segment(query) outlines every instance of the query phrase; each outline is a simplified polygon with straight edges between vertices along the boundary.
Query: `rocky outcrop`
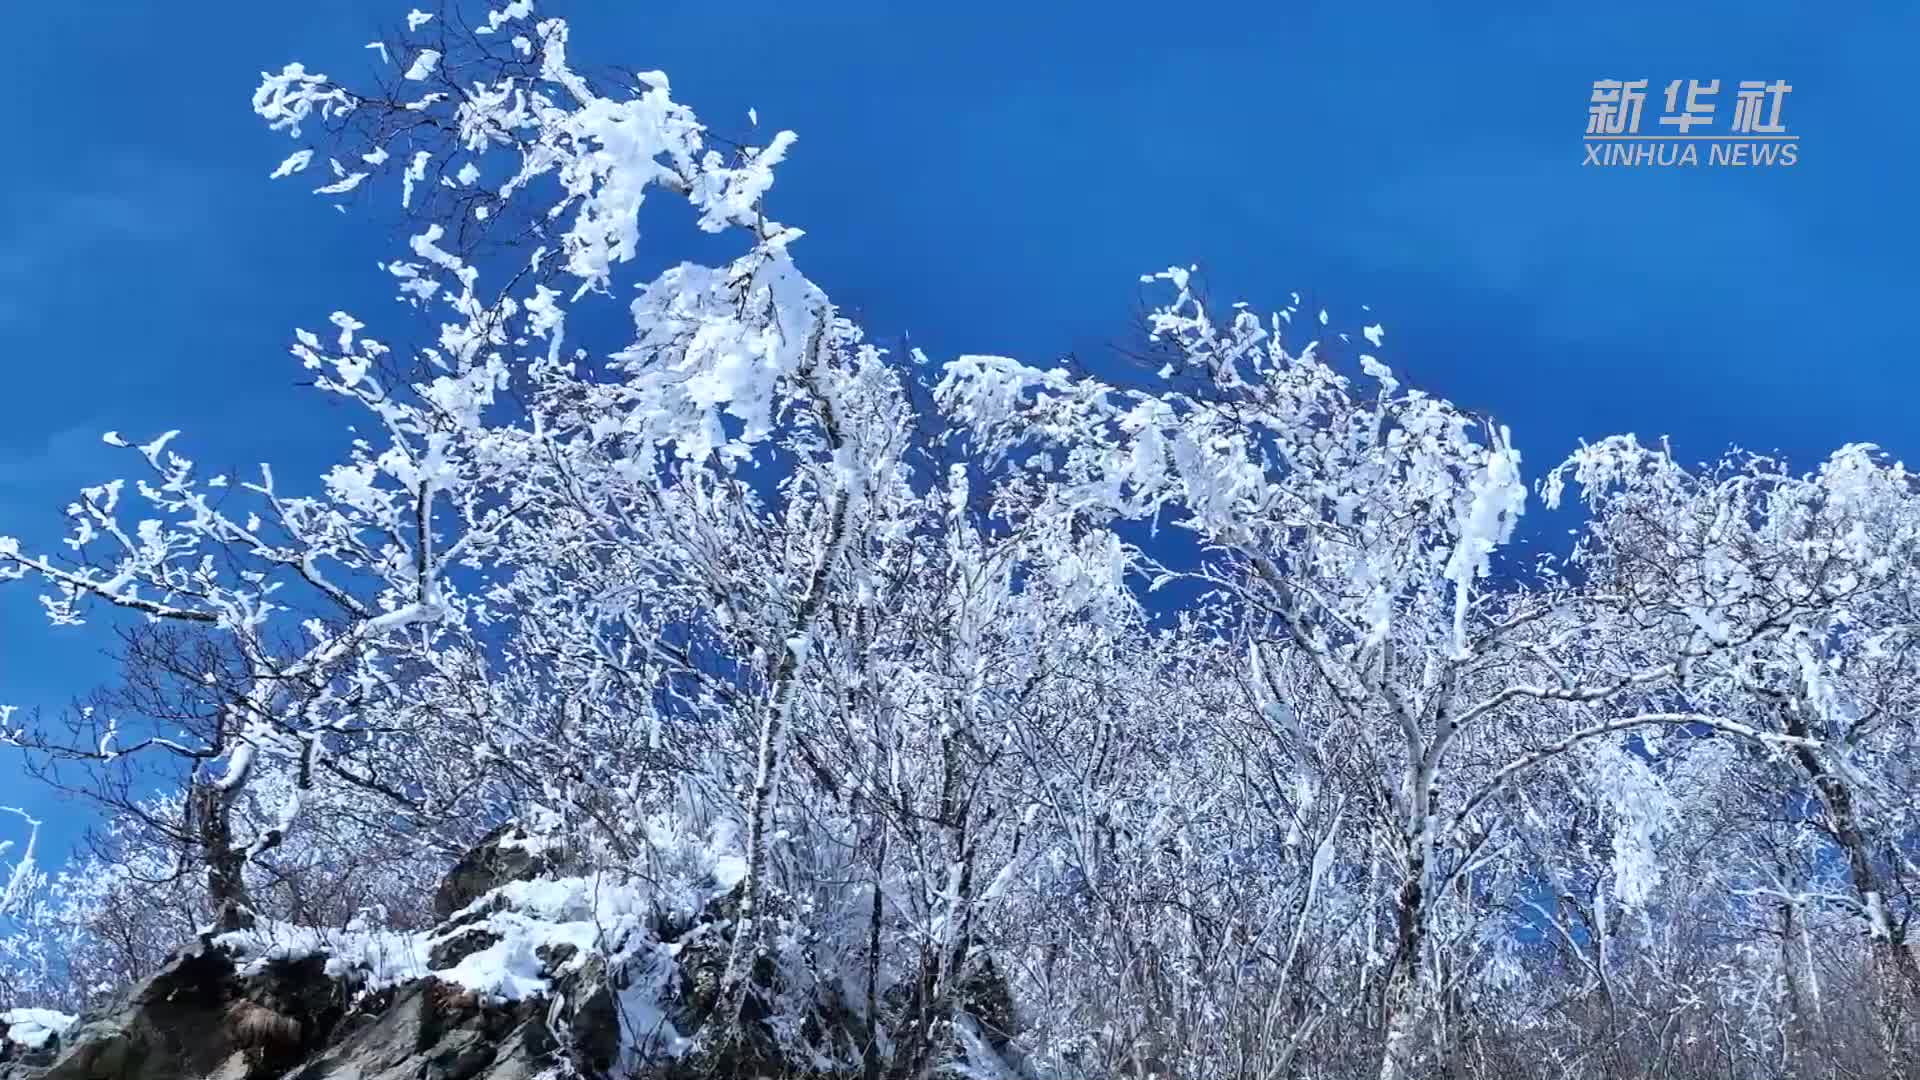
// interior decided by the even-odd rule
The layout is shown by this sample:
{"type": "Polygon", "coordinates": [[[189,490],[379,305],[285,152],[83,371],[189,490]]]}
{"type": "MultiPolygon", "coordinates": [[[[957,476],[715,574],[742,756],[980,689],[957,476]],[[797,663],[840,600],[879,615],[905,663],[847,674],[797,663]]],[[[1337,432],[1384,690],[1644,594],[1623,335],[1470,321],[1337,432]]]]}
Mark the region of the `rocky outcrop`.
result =
{"type": "Polygon", "coordinates": [[[31,1080],[41,1075],[60,1053],[65,1033],[70,1029],[72,1018],[42,1010],[0,1010],[0,1080],[31,1080]]]}
{"type": "MultiPolygon", "coordinates": [[[[435,899],[443,924],[409,942],[422,958],[410,967],[380,967],[363,956],[329,956],[323,938],[301,945],[228,936],[201,942],[31,1055],[0,1056],[0,1080],[529,1080],[561,1063],[572,1076],[654,1080],[709,1080],[745,1076],[855,1080],[875,1065],[862,1050],[876,1043],[858,1009],[783,985],[771,959],[758,964],[733,1038],[692,1042],[682,1036],[710,1028],[740,889],[717,890],[706,906],[646,924],[639,948],[608,958],[563,940],[571,931],[527,933],[526,926],[544,913],[576,921],[585,879],[537,880],[570,870],[556,852],[510,827],[496,831],[450,873],[435,899]],[[509,973],[520,993],[481,993],[462,980],[495,967],[509,973]],[[622,1058],[623,1046],[657,1031],[673,1052],[622,1058]],[[778,1038],[765,1002],[785,1001],[778,1038]]],[[[1012,1026],[1012,1009],[1004,982],[988,963],[961,990],[996,1051],[1012,1026]]]]}
{"type": "Polygon", "coordinates": [[[470,993],[430,978],[387,993],[350,1016],[327,1047],[288,1075],[289,1080],[528,1080],[546,1068],[555,1043],[543,1022],[544,1003],[524,1003],[509,1007],[488,1007],[470,993]]]}
{"type": "Polygon", "coordinates": [[[281,1075],[322,1044],[346,1006],[341,989],[323,973],[324,961],[314,959],[266,965],[261,972],[242,978],[224,952],[197,948],[184,954],[101,1010],[84,1017],[65,1037],[63,1048],[40,1075],[40,1080],[179,1080],[184,1077],[217,1077],[228,1080],[281,1075]]]}
{"type": "Polygon", "coordinates": [[[518,824],[508,823],[493,830],[454,865],[436,892],[432,906],[437,919],[446,920],[491,891],[509,882],[533,880],[543,875],[563,873],[570,863],[564,851],[537,840],[518,824]]]}

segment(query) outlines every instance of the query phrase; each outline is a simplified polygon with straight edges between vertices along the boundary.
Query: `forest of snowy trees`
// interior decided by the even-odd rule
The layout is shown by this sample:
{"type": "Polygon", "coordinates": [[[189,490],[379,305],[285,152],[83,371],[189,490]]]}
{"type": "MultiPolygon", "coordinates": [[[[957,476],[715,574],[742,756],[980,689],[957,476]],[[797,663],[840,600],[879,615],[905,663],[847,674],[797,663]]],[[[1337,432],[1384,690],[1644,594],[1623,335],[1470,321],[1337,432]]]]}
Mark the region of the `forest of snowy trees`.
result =
{"type": "MultiPolygon", "coordinates": [[[[463,852],[510,821],[590,893],[587,944],[621,980],[628,1062],[705,1053],[754,1027],[827,1075],[890,1078],[1892,1077],[1920,1070],[1916,785],[1920,768],[1920,484],[1875,446],[1847,445],[1813,469],[1740,452],[1700,465],[1623,434],[1529,474],[1500,424],[1400,380],[1384,329],[1295,305],[1273,313],[1211,303],[1188,270],[1146,276],[1147,320],[1126,354],[1079,365],[882,348],[805,276],[802,230],[779,221],[774,179],[794,136],[718,139],[654,72],[634,71],[521,1],[411,16],[383,49],[391,79],[349,87],[293,63],[263,77],[252,108],[292,149],[272,175],[359,213],[396,215],[393,308],[345,313],[318,299],[290,348],[318,400],[344,406],[338,461],[321,475],[207,475],[164,421],[121,438],[128,474],[77,494],[64,548],[0,540],[0,581],[41,593],[52,624],[103,623],[117,637],[121,676],[65,716],[8,713],[2,734],[38,776],[97,811],[103,824],[65,866],[50,866],[26,814],[0,815],[0,1008],[80,1011],[198,940],[330,950],[374,987],[434,922],[433,889],[463,852]],[[651,934],[660,912],[732,896],[713,999],[691,1030],[660,1020],[676,962],[651,934]],[[730,252],[713,266],[642,249],[642,201],[692,222],[730,252]],[[1564,506],[1577,534],[1544,548],[1515,540],[1523,513],[1564,506]],[[805,1021],[831,999],[845,1031],[805,1021]]],[[[492,993],[530,993],[507,944],[461,969],[492,993]]]]}

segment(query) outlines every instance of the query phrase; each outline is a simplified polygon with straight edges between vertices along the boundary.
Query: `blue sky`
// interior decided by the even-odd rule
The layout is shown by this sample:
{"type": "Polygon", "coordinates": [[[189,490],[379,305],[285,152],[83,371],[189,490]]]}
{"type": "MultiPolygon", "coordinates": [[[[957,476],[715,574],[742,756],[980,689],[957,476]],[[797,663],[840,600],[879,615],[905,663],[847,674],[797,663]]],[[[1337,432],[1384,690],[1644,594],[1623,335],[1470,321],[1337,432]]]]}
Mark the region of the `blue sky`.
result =
{"type": "MultiPolygon", "coordinates": [[[[811,275],[885,341],[906,332],[934,357],[985,351],[1043,359],[1125,338],[1141,272],[1198,261],[1218,296],[1277,306],[1291,293],[1357,319],[1361,303],[1388,326],[1386,359],[1425,386],[1510,423],[1534,477],[1586,436],[1670,434],[1693,457],[1736,443],[1810,464],[1842,442],[1875,441],[1912,459],[1919,218],[1909,195],[1920,163],[1908,53],[1920,34],[1920,7],[1641,3],[1481,6],[1472,15],[1423,4],[839,4],[574,3],[578,55],[670,72],[677,94],[721,130],[743,131],[747,107],[801,137],[772,195],[778,215],[809,230],[797,252],[811,275]],[[1783,115],[1802,153],[1793,169],[1582,169],[1581,136],[1593,80],[1647,77],[1659,88],[1672,78],[1722,79],[1721,124],[1736,80],[1784,78],[1795,87],[1783,115]]],[[[179,449],[221,470],[270,459],[284,478],[313,473],[349,421],[297,386],[288,333],[339,308],[378,315],[392,302],[373,266],[388,238],[265,176],[291,147],[258,127],[247,104],[259,71],[292,60],[355,74],[372,60],[358,45],[401,19],[407,4],[90,1],[17,10],[14,52],[0,77],[0,533],[50,543],[74,488],[117,474],[97,434],[184,429],[179,449]]],[[[52,708],[107,676],[98,632],[49,630],[28,587],[0,590],[0,702],[52,708]]],[[[39,805],[68,837],[79,817],[17,784],[12,762],[0,760],[0,802],[39,805]]]]}

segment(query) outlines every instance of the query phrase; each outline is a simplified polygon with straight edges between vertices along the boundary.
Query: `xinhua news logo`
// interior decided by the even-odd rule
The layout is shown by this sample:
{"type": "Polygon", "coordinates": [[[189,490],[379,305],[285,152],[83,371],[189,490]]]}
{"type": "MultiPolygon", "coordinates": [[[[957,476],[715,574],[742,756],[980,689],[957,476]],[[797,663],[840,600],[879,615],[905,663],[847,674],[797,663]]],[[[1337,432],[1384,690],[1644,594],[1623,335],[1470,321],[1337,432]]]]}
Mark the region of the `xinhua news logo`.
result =
{"type": "Polygon", "coordinates": [[[1718,112],[1721,80],[1672,80],[1665,87],[1662,113],[1648,131],[1642,132],[1642,117],[1650,80],[1594,80],[1584,144],[1585,167],[1686,167],[1691,166],[1790,167],[1798,163],[1797,135],[1790,133],[1783,118],[1784,103],[1794,88],[1784,81],[1740,81],[1733,91],[1730,114],[1718,112]]]}

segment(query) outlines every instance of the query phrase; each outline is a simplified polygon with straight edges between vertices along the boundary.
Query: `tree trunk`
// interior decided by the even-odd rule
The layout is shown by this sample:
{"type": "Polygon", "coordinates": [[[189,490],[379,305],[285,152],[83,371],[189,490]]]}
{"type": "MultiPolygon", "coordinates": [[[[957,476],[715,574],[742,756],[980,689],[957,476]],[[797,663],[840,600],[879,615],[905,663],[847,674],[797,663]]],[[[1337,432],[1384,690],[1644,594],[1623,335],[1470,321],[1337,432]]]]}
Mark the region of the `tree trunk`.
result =
{"type": "MultiPolygon", "coordinates": [[[[1829,770],[1814,751],[1800,746],[1794,752],[1804,771],[1809,775],[1827,810],[1832,834],[1847,858],[1849,881],[1866,917],[1876,967],[1875,978],[1898,984],[1909,999],[1920,999],[1920,968],[1906,942],[1904,933],[1893,925],[1887,913],[1885,899],[1887,893],[1873,865],[1870,843],[1859,823],[1852,792],[1842,778],[1829,770]]],[[[1788,726],[1790,734],[1804,736],[1804,726],[1791,721],[1788,726]]]]}
{"type": "MultiPolygon", "coordinates": [[[[1894,926],[1886,908],[1886,890],[1874,866],[1869,841],[1860,825],[1852,792],[1842,777],[1828,768],[1815,751],[1803,746],[1795,748],[1796,759],[1813,783],[1827,811],[1830,829],[1847,860],[1849,881],[1867,921],[1871,960],[1871,972],[1888,1064],[1899,1076],[1915,1057],[1912,1021],[1920,1000],[1920,967],[1907,943],[1904,928],[1894,926]]],[[[1787,710],[1788,733],[1804,737],[1807,732],[1796,711],[1787,710]]]]}
{"type": "Polygon", "coordinates": [[[1412,1076],[1423,1016],[1419,993],[1420,959],[1424,944],[1424,862],[1419,845],[1411,845],[1410,865],[1396,900],[1396,947],[1385,990],[1383,1016],[1385,1034],[1379,1080],[1407,1080],[1412,1076]]]}
{"type": "Polygon", "coordinates": [[[740,908],[721,982],[719,1016],[723,1023],[734,1025],[743,1004],[753,963],[762,943],[759,907],[764,894],[767,857],[767,835],[780,762],[779,751],[804,660],[802,650],[809,649],[813,622],[825,601],[828,578],[847,530],[848,496],[842,491],[834,496],[824,548],[793,620],[793,632],[770,680],[771,688],[761,720],[757,750],[755,778],[748,809],[747,865],[740,908]]]}
{"type": "Polygon", "coordinates": [[[1805,965],[1805,928],[1798,916],[1794,900],[1784,900],[1781,905],[1781,937],[1780,960],[1786,995],[1787,1016],[1783,1031],[1783,1073],[1789,1076],[1803,1075],[1813,1031],[1815,994],[1808,985],[1809,972],[1805,965]]]}
{"type": "Polygon", "coordinates": [[[244,881],[246,854],[234,846],[231,821],[232,792],[209,782],[197,781],[192,789],[190,802],[207,875],[208,896],[216,914],[216,931],[227,932],[250,928],[254,922],[252,903],[244,881]]]}

